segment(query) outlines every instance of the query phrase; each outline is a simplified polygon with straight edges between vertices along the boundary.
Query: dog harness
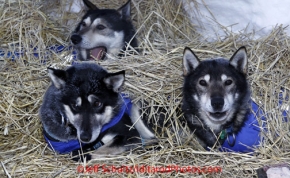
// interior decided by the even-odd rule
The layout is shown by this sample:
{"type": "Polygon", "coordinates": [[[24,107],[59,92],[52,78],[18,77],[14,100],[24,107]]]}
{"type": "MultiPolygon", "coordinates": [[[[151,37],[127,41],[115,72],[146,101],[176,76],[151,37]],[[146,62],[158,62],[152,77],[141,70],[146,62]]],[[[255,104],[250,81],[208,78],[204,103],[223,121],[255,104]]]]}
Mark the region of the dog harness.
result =
{"type": "MultiPolygon", "coordinates": [[[[79,140],[78,139],[70,140],[66,142],[59,141],[52,138],[44,131],[44,137],[50,148],[57,152],[61,154],[68,153],[72,151],[77,150],[86,145],[86,144],[79,142],[79,140]]],[[[123,104],[118,114],[108,123],[103,126],[101,130],[100,134],[104,132],[118,123],[122,118],[125,113],[129,115],[131,110],[132,104],[131,100],[122,95],[123,103],[123,104]]],[[[102,141],[99,142],[92,147],[95,149],[97,149],[103,145],[102,141]]]]}
{"type": "Polygon", "coordinates": [[[232,125],[223,130],[222,131],[220,135],[220,140],[224,142],[223,143],[222,146],[220,150],[223,151],[232,152],[230,151],[239,152],[252,152],[254,147],[259,145],[261,141],[260,133],[263,128],[264,130],[264,124],[262,124],[262,129],[259,125],[257,118],[261,118],[261,120],[265,121],[265,116],[264,118],[263,112],[259,107],[254,101],[251,101],[251,106],[252,112],[247,113],[247,119],[244,124],[240,131],[237,135],[234,134],[232,130],[232,125]]]}

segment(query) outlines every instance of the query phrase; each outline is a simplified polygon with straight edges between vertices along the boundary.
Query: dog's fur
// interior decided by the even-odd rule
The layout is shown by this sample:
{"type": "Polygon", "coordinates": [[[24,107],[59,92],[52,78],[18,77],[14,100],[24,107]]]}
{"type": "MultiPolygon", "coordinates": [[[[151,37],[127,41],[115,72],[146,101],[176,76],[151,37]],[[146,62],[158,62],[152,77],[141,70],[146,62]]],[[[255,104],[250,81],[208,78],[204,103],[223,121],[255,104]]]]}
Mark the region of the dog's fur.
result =
{"type": "Polygon", "coordinates": [[[138,46],[136,38],[134,37],[135,31],[130,18],[131,11],[130,0],[125,4],[117,10],[113,9],[100,9],[98,8],[88,0],[83,0],[85,4],[89,9],[80,22],[71,36],[71,40],[75,47],[78,51],[80,60],[100,59],[104,59],[106,57],[105,53],[116,56],[120,54],[121,50],[126,51],[126,46],[130,41],[130,45],[134,48],[138,46]]]}
{"type": "Polygon", "coordinates": [[[145,139],[153,139],[155,136],[143,121],[140,114],[139,107],[133,104],[130,116],[125,114],[117,124],[100,134],[100,131],[103,125],[111,121],[114,116],[118,114],[123,102],[122,95],[118,92],[125,79],[125,72],[121,71],[116,73],[109,73],[98,65],[91,63],[82,63],[70,67],[66,70],[48,68],[48,74],[52,82],[44,96],[43,103],[40,109],[40,116],[45,132],[56,141],[66,142],[73,139],[78,139],[80,142],[89,144],[101,141],[105,144],[95,151],[92,157],[98,157],[101,155],[118,154],[137,146],[135,143],[141,143],[140,138],[145,139]],[[128,130],[134,124],[135,128],[128,130]]]}
{"type": "Polygon", "coordinates": [[[184,115],[189,127],[195,134],[203,147],[212,146],[217,143],[217,138],[221,131],[229,127],[232,127],[233,133],[237,134],[243,125],[249,108],[250,92],[246,77],[247,71],[247,55],[245,47],[239,48],[228,61],[224,58],[212,59],[201,61],[189,48],[185,48],[183,56],[184,81],[183,90],[183,104],[182,108],[184,115]]]}

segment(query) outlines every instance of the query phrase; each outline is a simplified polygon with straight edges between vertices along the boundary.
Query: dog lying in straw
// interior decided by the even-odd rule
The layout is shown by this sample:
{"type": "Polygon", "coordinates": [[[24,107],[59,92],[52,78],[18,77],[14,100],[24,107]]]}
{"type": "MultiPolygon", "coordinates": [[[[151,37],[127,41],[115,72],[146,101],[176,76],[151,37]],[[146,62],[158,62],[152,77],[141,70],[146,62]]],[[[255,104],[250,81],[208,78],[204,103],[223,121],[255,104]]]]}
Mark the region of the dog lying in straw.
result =
{"type": "Polygon", "coordinates": [[[183,102],[182,111],[189,127],[197,137],[204,148],[211,147],[217,144],[222,146],[220,150],[246,152],[252,151],[253,147],[257,146],[261,142],[259,125],[257,118],[262,113],[254,102],[250,100],[250,89],[246,78],[247,72],[247,55],[245,47],[240,47],[229,60],[222,58],[205,60],[201,61],[189,48],[185,48],[183,58],[184,79],[183,92],[183,102]],[[250,105],[252,110],[250,110],[250,105]]]}
{"type": "Polygon", "coordinates": [[[125,79],[125,72],[108,73],[104,68],[92,63],[81,63],[70,67],[66,70],[48,68],[48,74],[52,82],[45,94],[42,105],[40,109],[40,116],[43,127],[44,137],[50,148],[59,153],[68,153],[79,149],[94,148],[95,150],[91,156],[94,158],[104,155],[112,155],[119,154],[137,146],[147,140],[154,139],[155,135],[147,126],[143,121],[138,106],[132,103],[130,99],[119,92],[120,89],[125,79]]]}

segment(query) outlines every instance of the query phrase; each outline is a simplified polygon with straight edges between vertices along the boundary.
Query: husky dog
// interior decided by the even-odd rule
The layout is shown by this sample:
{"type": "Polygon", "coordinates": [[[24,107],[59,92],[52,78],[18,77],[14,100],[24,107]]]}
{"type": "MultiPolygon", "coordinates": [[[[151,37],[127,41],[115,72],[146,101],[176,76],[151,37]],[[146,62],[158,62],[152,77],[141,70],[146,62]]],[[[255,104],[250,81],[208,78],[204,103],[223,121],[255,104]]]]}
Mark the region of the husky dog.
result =
{"type": "Polygon", "coordinates": [[[48,68],[48,74],[52,82],[45,94],[42,105],[40,109],[40,116],[44,131],[44,137],[50,147],[59,153],[68,153],[81,148],[94,147],[96,150],[91,158],[99,157],[100,155],[117,154],[121,153],[136,146],[136,143],[140,143],[146,140],[155,138],[155,136],[143,121],[140,116],[139,106],[132,104],[128,98],[119,93],[120,88],[125,80],[125,72],[121,71],[116,73],[110,73],[96,64],[90,63],[81,63],[70,67],[66,70],[48,68]]]}
{"type": "Polygon", "coordinates": [[[130,4],[130,0],[125,4],[117,10],[113,9],[100,9],[98,8],[88,0],[83,0],[84,3],[89,9],[80,22],[71,36],[71,40],[75,47],[79,52],[79,56],[80,60],[100,59],[104,59],[106,57],[105,53],[113,55],[117,55],[120,54],[121,50],[126,50],[126,46],[130,41],[130,45],[135,48],[137,47],[137,41],[134,37],[135,31],[130,18],[131,8],[130,4]]]}
{"type": "MultiPolygon", "coordinates": [[[[239,133],[244,124],[247,119],[247,114],[249,109],[250,91],[246,78],[247,70],[247,57],[246,48],[242,47],[237,50],[229,60],[222,58],[200,61],[196,55],[188,48],[186,46],[183,56],[184,81],[183,90],[183,104],[182,108],[184,115],[189,127],[196,135],[203,147],[211,147],[216,144],[219,136],[225,138],[219,138],[219,143],[223,144],[228,134],[235,136],[239,133]]],[[[228,144],[233,145],[235,144],[235,140],[228,144]]]]}

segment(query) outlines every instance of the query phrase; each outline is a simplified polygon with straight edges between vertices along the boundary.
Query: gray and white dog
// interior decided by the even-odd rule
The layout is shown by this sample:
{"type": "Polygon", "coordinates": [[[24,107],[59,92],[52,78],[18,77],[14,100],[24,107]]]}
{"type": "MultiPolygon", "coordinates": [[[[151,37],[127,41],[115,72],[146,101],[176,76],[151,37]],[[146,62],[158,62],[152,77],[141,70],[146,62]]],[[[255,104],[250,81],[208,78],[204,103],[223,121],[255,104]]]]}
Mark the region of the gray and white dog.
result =
{"type": "Polygon", "coordinates": [[[183,104],[182,108],[184,115],[189,127],[195,134],[201,142],[201,145],[205,147],[209,146],[211,147],[217,142],[217,138],[224,129],[230,128],[232,133],[233,134],[237,134],[243,126],[246,119],[246,115],[249,109],[250,91],[246,78],[247,70],[247,55],[245,47],[240,47],[229,60],[222,58],[214,59],[210,59],[202,61],[188,48],[185,48],[183,56],[184,81],[183,90],[183,104]]]}
{"type": "Polygon", "coordinates": [[[136,37],[134,37],[135,31],[131,21],[131,11],[130,0],[125,4],[117,10],[113,9],[100,9],[89,1],[87,0],[83,0],[84,3],[89,9],[83,17],[81,21],[76,28],[71,36],[71,40],[75,47],[78,51],[80,60],[90,60],[94,59],[98,60],[106,58],[106,53],[116,56],[120,54],[121,50],[126,50],[126,46],[129,42],[134,49],[138,46],[136,37]]]}
{"type": "Polygon", "coordinates": [[[146,122],[143,122],[138,106],[132,103],[130,99],[121,94],[119,91],[125,79],[125,72],[108,73],[106,70],[94,63],[82,63],[71,66],[66,70],[48,68],[48,74],[52,82],[45,94],[42,105],[40,109],[40,116],[44,131],[44,137],[51,148],[60,153],[66,153],[83,148],[93,147],[96,149],[91,158],[99,157],[101,155],[118,154],[135,147],[143,141],[155,138],[155,134],[147,127],[146,122]]]}

